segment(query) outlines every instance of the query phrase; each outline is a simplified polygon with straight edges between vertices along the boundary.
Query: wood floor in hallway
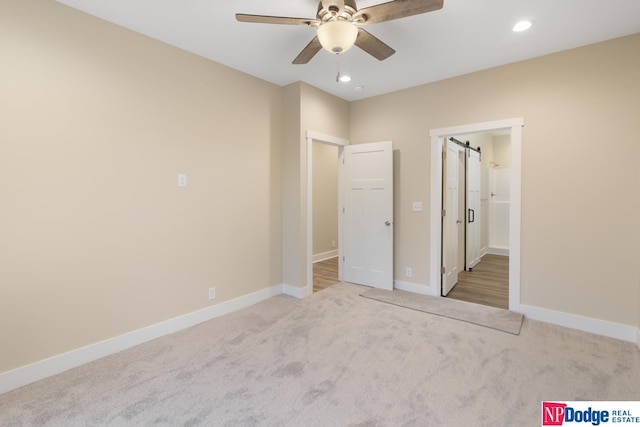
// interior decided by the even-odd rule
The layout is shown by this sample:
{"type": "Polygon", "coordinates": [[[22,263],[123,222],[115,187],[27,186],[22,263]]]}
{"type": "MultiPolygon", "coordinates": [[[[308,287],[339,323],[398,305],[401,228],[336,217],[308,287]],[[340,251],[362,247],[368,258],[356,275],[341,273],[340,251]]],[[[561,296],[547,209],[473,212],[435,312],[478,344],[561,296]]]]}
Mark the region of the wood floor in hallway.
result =
{"type": "Polygon", "coordinates": [[[334,257],[326,260],[317,262],[313,264],[313,292],[317,292],[326,288],[334,284],[338,283],[338,257],[334,257]]]}
{"type": "Polygon", "coordinates": [[[450,298],[494,307],[508,309],[509,293],[509,256],[485,255],[482,258],[480,263],[475,266],[471,272],[465,271],[459,273],[458,282],[446,297],[450,298]]]}
{"type": "MultiPolygon", "coordinates": [[[[447,297],[450,298],[499,308],[508,309],[509,267],[509,260],[508,256],[490,255],[485,255],[477,266],[470,272],[463,271],[459,275],[458,283],[450,292],[447,297]]],[[[338,257],[313,263],[313,292],[318,292],[338,282],[338,257]]]]}

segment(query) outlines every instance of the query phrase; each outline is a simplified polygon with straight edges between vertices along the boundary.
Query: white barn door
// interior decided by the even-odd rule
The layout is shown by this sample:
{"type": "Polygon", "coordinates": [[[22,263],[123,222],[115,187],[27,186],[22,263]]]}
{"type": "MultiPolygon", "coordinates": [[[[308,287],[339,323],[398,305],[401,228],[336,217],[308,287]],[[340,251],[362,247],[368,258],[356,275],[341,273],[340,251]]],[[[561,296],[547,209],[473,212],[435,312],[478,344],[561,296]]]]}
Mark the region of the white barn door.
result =
{"type": "Polygon", "coordinates": [[[480,262],[481,255],[481,170],[480,153],[467,149],[467,181],[466,202],[467,206],[466,231],[466,262],[465,269],[470,270],[480,262]]]}
{"type": "Polygon", "coordinates": [[[392,142],[383,142],[345,146],[342,152],[340,164],[341,170],[341,189],[343,232],[341,248],[342,276],[344,281],[389,290],[393,290],[393,165],[392,142]]]}
{"type": "Polygon", "coordinates": [[[447,140],[443,163],[444,167],[444,192],[442,226],[443,233],[442,248],[443,257],[442,260],[442,295],[445,297],[458,282],[458,240],[459,182],[458,154],[460,150],[456,144],[447,140]]]}

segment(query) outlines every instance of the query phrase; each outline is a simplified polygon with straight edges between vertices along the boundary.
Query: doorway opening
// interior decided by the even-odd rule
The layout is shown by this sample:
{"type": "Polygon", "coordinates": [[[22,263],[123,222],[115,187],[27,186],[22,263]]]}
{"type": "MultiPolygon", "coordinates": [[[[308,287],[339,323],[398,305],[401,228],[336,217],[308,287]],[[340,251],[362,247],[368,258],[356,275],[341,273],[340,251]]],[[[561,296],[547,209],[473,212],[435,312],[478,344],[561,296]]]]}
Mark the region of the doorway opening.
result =
{"type": "Polygon", "coordinates": [[[498,131],[450,137],[445,140],[443,151],[442,251],[443,279],[441,295],[453,299],[505,309],[509,307],[509,223],[510,131],[498,131]]]}
{"type": "MultiPolygon", "coordinates": [[[[303,292],[303,297],[310,296],[314,291],[314,177],[314,144],[335,147],[337,156],[340,156],[344,147],[349,145],[349,141],[344,139],[307,130],[306,135],[306,182],[306,254],[304,263],[305,269],[306,285],[303,292]]],[[[327,285],[327,280],[332,281],[337,268],[337,281],[342,281],[342,273],[337,259],[341,256],[342,246],[341,242],[342,228],[341,221],[337,221],[338,209],[336,205],[335,214],[338,228],[337,235],[337,239],[329,237],[332,244],[335,239],[337,248],[331,248],[331,250],[320,252],[316,260],[324,258],[319,264],[329,264],[327,265],[318,265],[322,271],[318,271],[319,274],[328,276],[330,278],[325,278],[324,284],[327,285]],[[334,258],[335,266],[332,265],[331,258],[334,258]]],[[[338,206],[340,203],[340,194],[338,194],[338,206]]],[[[324,155],[332,155],[325,151],[324,155]]],[[[335,177],[337,181],[338,173],[336,172],[335,177]]]]}
{"type": "Polygon", "coordinates": [[[384,141],[353,145],[349,145],[348,141],[307,131],[306,161],[306,193],[302,196],[306,203],[306,239],[305,274],[306,283],[301,294],[302,298],[313,294],[313,243],[314,239],[313,224],[313,143],[318,142],[338,146],[339,159],[338,196],[338,280],[366,286],[393,290],[393,148],[392,141],[384,141]]]}
{"type": "Polygon", "coordinates": [[[339,207],[338,200],[339,148],[332,144],[315,141],[312,144],[312,192],[309,196],[312,200],[312,231],[313,293],[318,292],[338,283],[339,272],[338,253],[338,235],[339,207]]]}
{"type": "Polygon", "coordinates": [[[443,267],[442,241],[443,237],[443,206],[443,188],[447,187],[443,179],[443,158],[442,154],[447,138],[459,136],[464,138],[469,135],[493,132],[509,132],[510,151],[509,155],[510,171],[508,215],[509,221],[508,246],[509,250],[508,275],[508,309],[518,311],[520,304],[520,235],[521,201],[521,153],[523,117],[503,120],[473,124],[433,130],[430,132],[431,140],[431,153],[430,238],[430,295],[441,296],[444,276],[443,267]]]}

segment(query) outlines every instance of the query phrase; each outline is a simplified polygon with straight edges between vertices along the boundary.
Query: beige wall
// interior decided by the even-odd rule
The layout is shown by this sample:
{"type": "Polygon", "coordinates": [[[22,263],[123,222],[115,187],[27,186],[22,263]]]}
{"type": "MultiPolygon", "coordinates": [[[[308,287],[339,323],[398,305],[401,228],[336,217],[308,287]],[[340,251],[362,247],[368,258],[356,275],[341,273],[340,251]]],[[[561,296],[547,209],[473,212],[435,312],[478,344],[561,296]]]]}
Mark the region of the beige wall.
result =
{"type": "Polygon", "coordinates": [[[282,162],[282,216],[283,232],[282,279],[284,284],[294,284],[301,286],[304,279],[304,269],[302,255],[305,250],[305,244],[302,240],[302,227],[304,223],[301,213],[302,202],[301,197],[302,180],[301,175],[301,148],[302,140],[300,123],[301,99],[301,83],[295,83],[284,88],[284,114],[286,121],[284,128],[285,135],[282,162]]]}
{"type": "Polygon", "coordinates": [[[407,265],[413,266],[414,282],[428,284],[429,212],[411,213],[411,200],[429,201],[429,131],[433,129],[522,116],[526,120],[523,133],[522,195],[521,302],[528,305],[630,325],[638,324],[638,268],[640,233],[638,225],[640,195],[635,191],[628,191],[627,184],[637,182],[640,126],[639,116],[640,34],[480,72],[352,103],[351,108],[351,139],[353,143],[391,138],[401,159],[396,172],[396,220],[398,224],[396,239],[396,270],[407,265]]]}
{"type": "Polygon", "coordinates": [[[281,283],[281,206],[280,185],[283,89],[49,1],[4,0],[0,4],[0,206],[0,373],[52,356],[208,306],[208,287],[217,287],[217,303],[281,283]],[[188,187],[177,188],[177,173],[188,175],[188,187]]]}
{"type": "Polygon", "coordinates": [[[313,144],[313,163],[312,167],[313,177],[313,255],[321,254],[337,250],[338,240],[338,147],[322,143],[317,142],[313,144]]]}

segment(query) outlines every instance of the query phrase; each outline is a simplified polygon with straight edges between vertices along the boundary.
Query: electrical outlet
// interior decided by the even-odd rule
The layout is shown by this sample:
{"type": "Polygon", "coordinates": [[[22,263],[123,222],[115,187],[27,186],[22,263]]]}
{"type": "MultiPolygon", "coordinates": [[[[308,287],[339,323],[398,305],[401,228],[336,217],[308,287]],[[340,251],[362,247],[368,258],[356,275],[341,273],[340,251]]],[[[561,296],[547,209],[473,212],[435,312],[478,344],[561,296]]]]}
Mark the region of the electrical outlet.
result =
{"type": "Polygon", "coordinates": [[[405,276],[408,277],[412,277],[412,269],[413,268],[407,267],[405,269],[405,276]]]}
{"type": "Polygon", "coordinates": [[[332,241],[332,248],[335,248],[336,246],[336,241],[332,241]]]}
{"type": "Polygon", "coordinates": [[[216,298],[216,288],[214,287],[210,288],[209,287],[208,296],[209,300],[212,300],[216,298]]]}

